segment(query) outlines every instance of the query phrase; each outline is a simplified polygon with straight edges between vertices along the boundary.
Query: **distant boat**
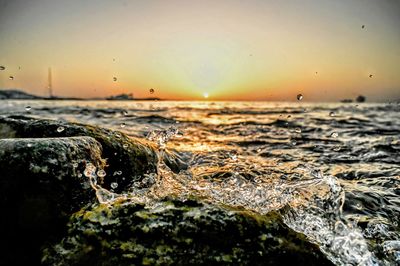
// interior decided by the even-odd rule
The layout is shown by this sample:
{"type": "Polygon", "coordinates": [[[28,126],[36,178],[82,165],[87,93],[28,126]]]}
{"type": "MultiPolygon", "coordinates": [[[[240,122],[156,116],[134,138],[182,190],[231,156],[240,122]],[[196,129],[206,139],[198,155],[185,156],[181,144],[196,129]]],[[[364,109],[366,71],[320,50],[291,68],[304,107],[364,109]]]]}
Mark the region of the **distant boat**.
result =
{"type": "Polygon", "coordinates": [[[346,103],[351,103],[354,101],[351,99],[344,99],[339,102],[346,103]]]}
{"type": "Polygon", "coordinates": [[[360,95],[356,98],[356,102],[361,103],[361,102],[365,102],[366,101],[366,97],[362,95],[360,95]]]}
{"type": "Polygon", "coordinates": [[[113,96],[107,97],[106,100],[134,100],[133,94],[131,93],[129,94],[121,94],[113,96]]]}

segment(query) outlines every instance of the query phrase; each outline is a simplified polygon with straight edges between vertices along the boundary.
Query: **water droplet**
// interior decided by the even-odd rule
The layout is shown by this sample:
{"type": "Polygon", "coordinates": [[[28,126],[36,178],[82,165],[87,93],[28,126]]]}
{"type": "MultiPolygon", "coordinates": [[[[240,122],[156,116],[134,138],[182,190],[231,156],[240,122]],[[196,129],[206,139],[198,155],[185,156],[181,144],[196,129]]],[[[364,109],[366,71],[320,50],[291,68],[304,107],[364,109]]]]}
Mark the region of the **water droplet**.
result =
{"type": "Polygon", "coordinates": [[[230,154],[230,158],[235,161],[237,160],[237,155],[235,154],[230,154]]]}
{"type": "Polygon", "coordinates": [[[106,172],[102,169],[101,169],[97,171],[97,176],[102,178],[106,176],[106,172]]]}
{"type": "Polygon", "coordinates": [[[123,148],[126,148],[124,149],[128,148],[128,144],[123,144],[123,148]]]}
{"type": "Polygon", "coordinates": [[[335,231],[340,234],[341,233],[345,231],[346,229],[346,225],[341,221],[337,221],[334,226],[335,227],[335,231]]]}
{"type": "Polygon", "coordinates": [[[0,70],[5,70],[5,67],[4,66],[0,66],[0,70]]]}
{"type": "Polygon", "coordinates": [[[118,187],[118,183],[114,182],[111,183],[111,188],[114,189],[116,189],[118,187]]]}
{"type": "Polygon", "coordinates": [[[115,135],[117,138],[121,138],[122,135],[120,134],[122,133],[116,132],[115,131],[115,135]]]}
{"type": "Polygon", "coordinates": [[[336,115],[335,112],[331,111],[329,114],[330,117],[334,117],[336,115]]]}
{"type": "Polygon", "coordinates": [[[86,166],[85,170],[84,171],[84,175],[87,177],[93,177],[95,173],[96,168],[92,163],[88,163],[86,166]]]}
{"type": "Polygon", "coordinates": [[[121,123],[120,126],[122,128],[123,128],[127,125],[125,123],[121,123]]]}
{"type": "Polygon", "coordinates": [[[295,132],[297,133],[301,133],[302,132],[301,128],[295,128],[295,132]]]}
{"type": "Polygon", "coordinates": [[[336,152],[341,150],[341,147],[339,146],[335,146],[334,148],[333,146],[333,151],[337,151],[336,152]]]}
{"type": "Polygon", "coordinates": [[[28,143],[27,146],[28,147],[30,148],[31,146],[32,148],[32,144],[30,143],[28,143]]]}
{"type": "Polygon", "coordinates": [[[30,111],[31,110],[31,106],[26,106],[25,109],[26,111],[30,111]]]}
{"type": "Polygon", "coordinates": [[[370,73],[369,78],[372,78],[374,76],[371,74],[370,73]]]}
{"type": "Polygon", "coordinates": [[[113,81],[116,82],[117,81],[117,77],[113,77],[113,81]]]}
{"type": "Polygon", "coordinates": [[[128,111],[125,110],[121,111],[121,113],[122,115],[127,116],[128,115],[128,111]]]}
{"type": "Polygon", "coordinates": [[[365,27],[365,25],[362,25],[362,29],[366,28],[365,27]]]}
{"type": "Polygon", "coordinates": [[[296,140],[292,140],[291,143],[293,146],[297,145],[297,141],[296,140]]]}
{"type": "Polygon", "coordinates": [[[153,94],[154,93],[154,89],[152,88],[149,90],[150,94],[153,94]]]}
{"type": "Polygon", "coordinates": [[[303,95],[302,94],[298,94],[297,96],[297,100],[299,100],[299,101],[303,99],[303,95]]]}
{"type": "Polygon", "coordinates": [[[337,132],[333,132],[332,134],[331,132],[331,137],[336,138],[338,137],[338,133],[337,132]]]}
{"type": "Polygon", "coordinates": [[[57,128],[57,132],[60,133],[64,131],[66,129],[62,126],[60,126],[57,128]]]}
{"type": "Polygon", "coordinates": [[[14,80],[14,76],[9,76],[9,80],[14,80]]]}
{"type": "Polygon", "coordinates": [[[117,176],[118,175],[122,175],[122,171],[116,171],[117,176]]]}

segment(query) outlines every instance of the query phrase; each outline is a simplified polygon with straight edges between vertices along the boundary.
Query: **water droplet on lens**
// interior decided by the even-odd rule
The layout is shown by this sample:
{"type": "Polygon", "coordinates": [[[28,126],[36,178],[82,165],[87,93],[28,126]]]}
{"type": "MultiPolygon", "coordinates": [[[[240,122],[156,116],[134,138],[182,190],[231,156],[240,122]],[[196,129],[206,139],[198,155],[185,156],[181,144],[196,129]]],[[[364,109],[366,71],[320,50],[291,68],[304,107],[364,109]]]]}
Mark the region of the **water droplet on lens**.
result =
{"type": "Polygon", "coordinates": [[[154,93],[154,89],[152,88],[149,90],[150,94],[153,94],[154,93]]]}
{"type": "Polygon", "coordinates": [[[335,112],[334,113],[333,111],[329,113],[330,118],[331,117],[334,117],[336,115],[335,112]]]}
{"type": "Polygon", "coordinates": [[[118,187],[118,183],[114,182],[112,184],[111,182],[111,187],[112,189],[116,189],[118,187]]]}
{"type": "Polygon", "coordinates": [[[303,95],[302,94],[298,94],[297,96],[297,100],[299,100],[299,101],[303,99],[303,95]]]}
{"type": "Polygon", "coordinates": [[[14,77],[13,76],[9,76],[9,80],[14,80],[14,77]]]}
{"type": "Polygon", "coordinates": [[[31,110],[31,106],[26,106],[25,109],[26,111],[30,111],[31,110]]]}
{"type": "Polygon", "coordinates": [[[106,172],[103,170],[101,169],[97,171],[97,176],[102,178],[106,176],[106,172]]]}
{"type": "Polygon", "coordinates": [[[123,128],[127,125],[125,123],[121,123],[120,126],[122,128],[123,128]]]}
{"type": "Polygon", "coordinates": [[[4,66],[0,66],[0,70],[5,70],[5,67],[4,66]]]}
{"type": "Polygon", "coordinates": [[[117,81],[117,77],[113,77],[113,81],[116,82],[117,81]]]}
{"type": "Polygon", "coordinates": [[[338,137],[338,133],[334,132],[331,134],[331,137],[336,138],[338,137]]]}
{"type": "Polygon", "coordinates": [[[58,134],[59,133],[63,132],[65,128],[61,126],[60,125],[57,129],[58,134]]]}

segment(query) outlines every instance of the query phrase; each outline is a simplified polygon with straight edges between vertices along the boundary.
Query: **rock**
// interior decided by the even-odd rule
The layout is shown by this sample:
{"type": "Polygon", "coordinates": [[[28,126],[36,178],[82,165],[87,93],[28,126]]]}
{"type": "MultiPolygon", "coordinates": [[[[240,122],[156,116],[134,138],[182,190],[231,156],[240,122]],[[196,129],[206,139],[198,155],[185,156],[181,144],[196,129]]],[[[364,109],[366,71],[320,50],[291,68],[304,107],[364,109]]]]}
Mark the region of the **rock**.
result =
{"type": "Polygon", "coordinates": [[[333,265],[319,250],[317,246],[307,241],[304,235],[294,232],[283,223],[278,213],[272,212],[267,215],[263,216],[248,212],[223,208],[197,202],[193,200],[181,201],[164,199],[151,206],[147,206],[126,201],[115,202],[111,205],[97,205],[74,214],[70,222],[69,234],[59,244],[47,247],[44,252],[43,265],[227,265],[333,265]]]}
{"type": "MultiPolygon", "coordinates": [[[[150,143],[140,139],[132,138],[120,132],[94,126],[72,123],[61,121],[36,119],[23,116],[4,116],[0,118],[0,138],[42,138],[88,136],[97,140],[101,145],[103,149],[102,157],[107,160],[107,166],[105,170],[107,174],[104,180],[104,188],[109,189],[112,182],[117,182],[119,185],[115,192],[119,193],[132,186],[134,182],[143,178],[143,174],[157,173],[158,154],[155,147],[150,143]]],[[[172,152],[168,152],[164,158],[165,162],[173,171],[178,172],[182,169],[186,169],[186,164],[180,159],[178,155],[172,152]]]]}
{"type": "Polygon", "coordinates": [[[70,215],[89,203],[95,202],[95,194],[87,178],[81,174],[89,162],[96,166],[101,168],[105,166],[105,162],[101,157],[102,147],[96,140],[90,137],[78,137],[74,138],[55,138],[39,139],[35,138],[19,139],[0,139],[0,207],[3,213],[0,222],[1,247],[8,247],[7,252],[0,256],[0,265],[38,264],[40,260],[40,246],[46,241],[57,239],[66,232],[66,225],[70,215]]]}

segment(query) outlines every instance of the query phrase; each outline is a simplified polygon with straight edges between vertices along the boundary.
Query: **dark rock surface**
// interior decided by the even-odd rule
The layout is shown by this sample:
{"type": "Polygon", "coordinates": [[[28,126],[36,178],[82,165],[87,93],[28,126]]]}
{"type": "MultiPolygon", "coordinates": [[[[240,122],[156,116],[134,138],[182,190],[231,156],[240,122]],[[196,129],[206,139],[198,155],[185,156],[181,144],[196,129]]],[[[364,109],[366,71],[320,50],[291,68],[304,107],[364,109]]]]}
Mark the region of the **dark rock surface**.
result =
{"type": "Polygon", "coordinates": [[[279,214],[272,212],[265,216],[258,215],[244,211],[232,210],[201,203],[194,200],[188,200],[184,202],[175,200],[163,200],[150,207],[130,202],[116,202],[110,206],[106,205],[95,206],[76,213],[71,219],[68,236],[60,243],[45,250],[43,260],[45,265],[228,265],[332,265],[322,254],[316,246],[306,241],[305,236],[295,232],[287,227],[280,218],[279,214]]]}
{"type": "Polygon", "coordinates": [[[39,139],[35,138],[19,139],[0,139],[0,207],[3,214],[0,220],[0,239],[2,247],[7,246],[9,251],[0,257],[0,264],[30,263],[39,261],[39,248],[44,242],[62,235],[66,230],[66,224],[71,214],[79,210],[84,206],[96,200],[95,194],[87,178],[81,174],[89,162],[98,167],[103,168],[106,163],[101,158],[101,145],[91,137],[80,137],[78,138],[55,138],[39,139]],[[15,256],[20,252],[23,251],[24,256],[15,256]]]}
{"type": "MultiPolygon", "coordinates": [[[[103,149],[102,157],[107,160],[107,166],[105,169],[107,175],[104,181],[104,187],[108,189],[113,181],[119,184],[118,192],[127,187],[131,186],[135,181],[139,180],[147,173],[156,173],[157,169],[158,155],[153,146],[147,142],[140,139],[131,138],[120,132],[88,125],[51,120],[43,120],[20,116],[9,116],[7,117],[0,117],[0,138],[44,138],[86,136],[94,138],[100,143],[103,149]]],[[[178,172],[180,167],[178,164],[183,165],[183,163],[179,163],[179,159],[172,154],[167,161],[167,165],[178,172]]]]}

